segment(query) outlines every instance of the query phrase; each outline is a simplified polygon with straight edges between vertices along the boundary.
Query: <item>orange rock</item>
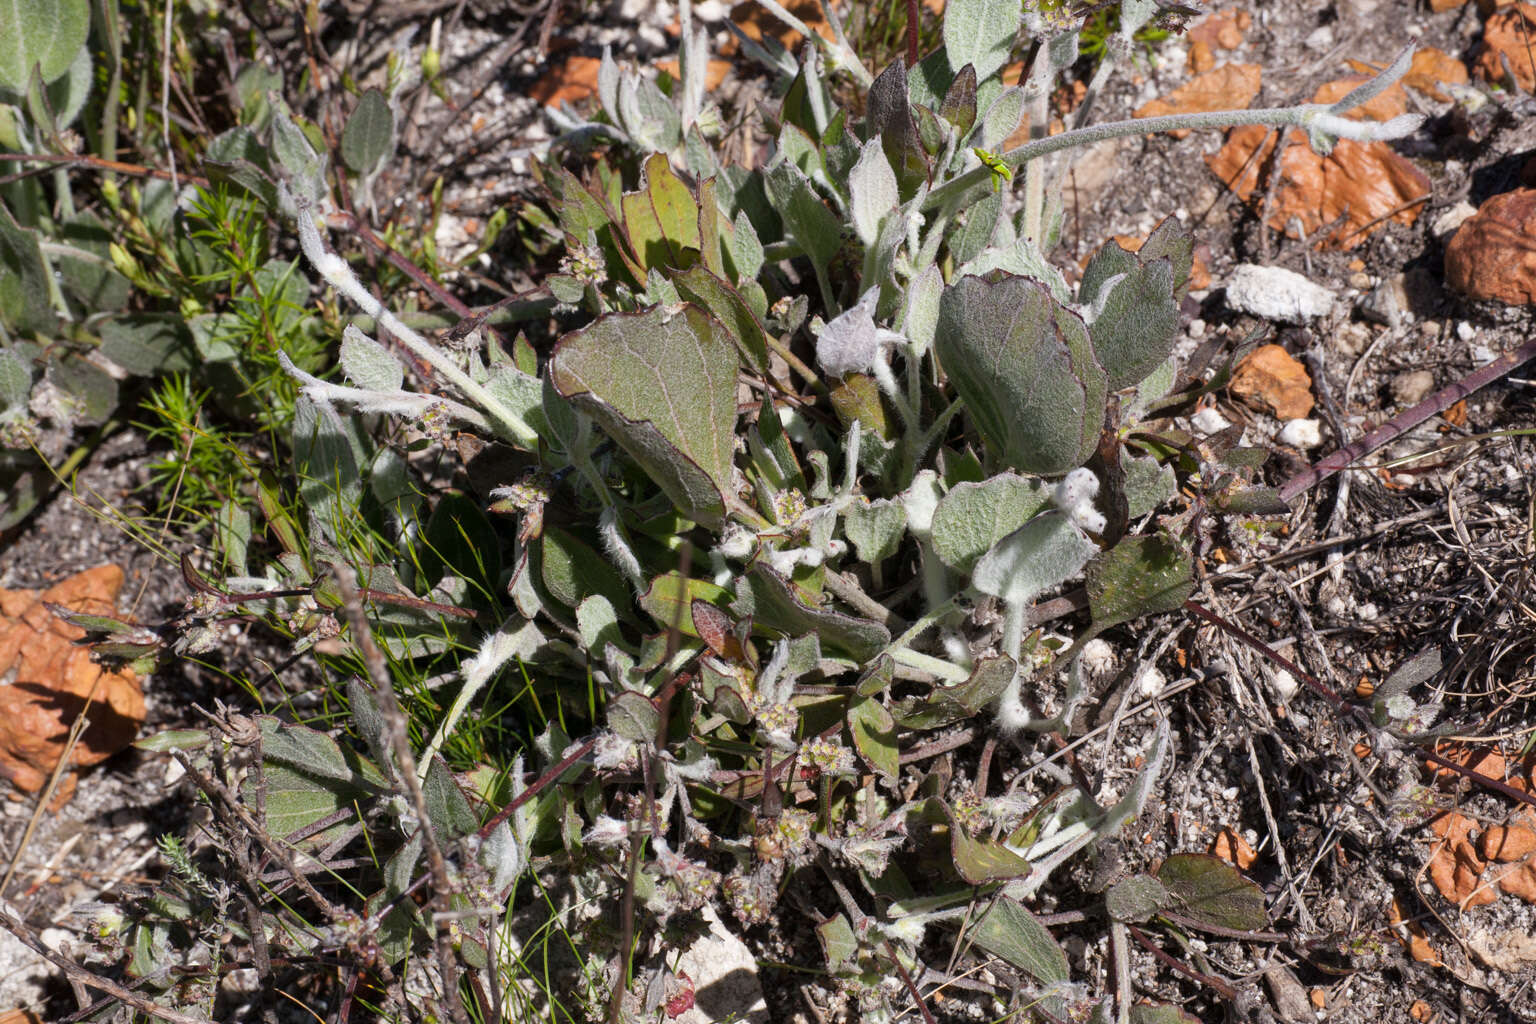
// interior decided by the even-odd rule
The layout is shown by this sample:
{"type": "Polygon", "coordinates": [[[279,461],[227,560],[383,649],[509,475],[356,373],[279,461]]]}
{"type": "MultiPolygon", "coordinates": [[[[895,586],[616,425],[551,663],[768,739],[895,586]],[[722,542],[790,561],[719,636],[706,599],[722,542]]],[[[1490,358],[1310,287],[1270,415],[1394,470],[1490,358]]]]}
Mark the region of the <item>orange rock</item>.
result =
{"type": "Polygon", "coordinates": [[[1257,854],[1241,835],[1228,826],[1220,831],[1211,845],[1211,853],[1241,870],[1248,870],[1257,859],[1257,854]]]}
{"type": "Polygon", "coordinates": [[[1531,49],[1531,40],[1536,37],[1536,6],[1519,2],[1510,9],[1493,15],[1485,22],[1483,41],[1473,68],[1475,74],[1485,82],[1501,83],[1505,80],[1504,61],[1508,65],[1522,91],[1529,92],[1536,87],[1536,66],[1531,49]]]}
{"type": "Polygon", "coordinates": [[[1446,102],[1451,98],[1437,87],[1442,84],[1463,85],[1469,83],[1469,75],[1465,64],[1441,50],[1432,47],[1428,47],[1414,52],[1411,66],[1403,80],[1403,84],[1418,90],[1438,101],[1446,102]]]}
{"type": "Polygon", "coordinates": [[[1506,869],[1496,875],[1495,882],[1502,891],[1530,903],[1536,903],[1536,864],[1526,862],[1506,869]]]}
{"type": "Polygon", "coordinates": [[[1242,44],[1244,34],[1253,21],[1248,11],[1229,8],[1211,13],[1189,29],[1188,36],[1192,43],[1201,43],[1209,47],[1233,50],[1242,44]]]}
{"type": "Polygon", "coordinates": [[[1434,1017],[1433,1008],[1425,1000],[1415,1000],[1409,1009],[1409,1013],[1413,1020],[1417,1021],[1421,1024],[1428,1024],[1434,1017]]]}
{"type": "MultiPolygon", "coordinates": [[[[57,604],[82,613],[114,615],[114,602],[125,580],[121,568],[109,565],[79,573],[42,592],[28,590],[0,591],[0,678],[9,678],[9,684],[0,686],[0,773],[23,791],[36,791],[44,785],[62,757],[70,728],[89,703],[88,724],[71,754],[70,764],[76,769],[98,764],[131,743],[144,719],[145,706],[140,683],[132,670],[109,671],[92,661],[90,649],[73,645],[86,633],[53,615],[44,603],[57,604]]],[[[68,771],[62,781],[58,799],[63,803],[73,791],[76,773],[68,771]]]]}
{"type": "MultiPolygon", "coordinates": [[[[1399,81],[1365,103],[1349,111],[1344,115],[1350,119],[1386,121],[1407,112],[1407,97],[1399,81]]],[[[1312,98],[1312,102],[1327,104],[1335,103],[1368,80],[1371,73],[1364,73],[1328,82],[1319,87],[1312,98]]],[[[1358,68],[1369,66],[1352,61],[1358,68]]]]}
{"type": "Polygon", "coordinates": [[[1453,288],[1475,298],[1496,300],[1511,305],[1536,303],[1536,234],[1536,189],[1523,188],[1493,197],[1461,225],[1447,247],[1445,259],[1445,280],[1453,288]]]}
{"type": "MultiPolygon", "coordinates": [[[[712,91],[718,88],[732,68],[732,64],[728,61],[716,59],[712,59],[707,62],[705,78],[705,87],[707,91],[712,91]]],[[[680,74],[680,62],[676,59],[659,61],[656,66],[659,70],[664,71],[675,80],[680,74]]]]}
{"type": "Polygon", "coordinates": [[[1435,13],[1441,13],[1461,7],[1466,3],[1466,0],[1430,0],[1430,4],[1431,10],[1435,13]]]}
{"type": "MultiPolygon", "coordinates": [[[[1198,76],[1164,97],[1148,102],[1134,111],[1133,116],[1139,118],[1176,114],[1186,114],[1247,107],[1258,94],[1261,86],[1261,67],[1255,64],[1226,64],[1198,76]]],[[[1176,139],[1189,135],[1188,128],[1170,132],[1176,139]]]]}
{"type": "Polygon", "coordinates": [[[598,58],[576,55],[570,55],[556,59],[552,67],[531,86],[528,94],[543,105],[558,107],[561,102],[575,106],[596,94],[598,70],[601,62],[598,58]]]}
{"type": "Polygon", "coordinates": [[[1201,40],[1197,40],[1192,43],[1187,60],[1187,66],[1190,71],[1197,74],[1209,71],[1215,66],[1215,57],[1209,43],[1201,40]]]}
{"type": "MultiPolygon", "coordinates": [[[[1432,186],[1428,177],[1382,142],[1361,143],[1341,138],[1326,157],[1311,151],[1301,130],[1291,131],[1277,170],[1280,176],[1269,211],[1269,226],[1292,237],[1312,236],[1326,225],[1334,228],[1318,244],[1335,248],[1353,248],[1390,220],[1411,225],[1417,218],[1432,186]]],[[[1232,130],[1220,152],[1205,157],[1210,168],[1241,198],[1261,206],[1269,183],[1262,173],[1272,165],[1276,134],[1261,126],[1246,126],[1232,130]]]]}
{"type": "Polygon", "coordinates": [[[1488,859],[1508,863],[1521,860],[1536,852],[1536,832],[1520,826],[1493,826],[1483,833],[1479,844],[1483,856],[1488,859]]]}
{"type": "Polygon", "coordinates": [[[1310,393],[1311,379],[1304,367],[1279,344],[1262,345],[1244,359],[1235,372],[1228,388],[1233,395],[1252,407],[1271,412],[1277,419],[1286,420],[1306,417],[1315,403],[1310,393]]]}

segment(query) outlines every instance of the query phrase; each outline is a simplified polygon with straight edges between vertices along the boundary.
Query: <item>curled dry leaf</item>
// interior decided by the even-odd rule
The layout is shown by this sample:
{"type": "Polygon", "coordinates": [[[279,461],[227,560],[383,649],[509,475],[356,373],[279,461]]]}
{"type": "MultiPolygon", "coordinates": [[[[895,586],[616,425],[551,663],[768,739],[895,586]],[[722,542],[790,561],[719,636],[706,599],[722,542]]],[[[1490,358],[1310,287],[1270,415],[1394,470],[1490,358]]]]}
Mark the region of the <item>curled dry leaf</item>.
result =
{"type": "MultiPolygon", "coordinates": [[[[114,615],[114,603],[125,579],[122,569],[109,565],[81,572],[44,591],[22,590],[0,591],[0,676],[12,681],[0,688],[0,772],[21,790],[36,791],[45,784],[65,750],[69,730],[90,701],[89,723],[70,756],[73,770],[98,764],[131,743],[144,719],[145,707],[140,681],[131,670],[108,671],[92,660],[89,648],[74,645],[85,631],[56,617],[45,605],[54,604],[88,614],[114,615]]],[[[57,798],[62,803],[74,792],[75,772],[65,774],[57,798]]]]}
{"type": "Polygon", "coordinates": [[[1414,960],[1432,966],[1440,966],[1442,962],[1437,952],[1432,945],[1422,924],[1408,919],[1398,898],[1394,896],[1391,905],[1389,921],[1396,929],[1400,925],[1402,930],[1397,933],[1399,938],[1407,948],[1414,960]]]}
{"type": "Polygon", "coordinates": [[[1505,62],[1522,92],[1529,92],[1536,88],[1536,58],[1531,49],[1531,40],[1536,37],[1536,6],[1520,2],[1511,9],[1492,15],[1485,24],[1483,41],[1472,69],[1479,79],[1491,83],[1503,83],[1506,77],[1505,62]]]}
{"type": "Polygon", "coordinates": [[[1246,871],[1254,864],[1257,858],[1256,852],[1239,833],[1229,827],[1223,827],[1212,843],[1210,852],[1216,856],[1242,870],[1246,871]]]}
{"type": "MultiPolygon", "coordinates": [[[[1255,64],[1227,64],[1197,76],[1164,97],[1150,101],[1134,111],[1134,117],[1142,118],[1174,114],[1186,114],[1247,107],[1258,95],[1261,84],[1261,67],[1255,64]]],[[[1169,133],[1178,139],[1189,135],[1189,130],[1181,129],[1169,133]]]]}
{"type": "Polygon", "coordinates": [[[549,70],[530,87],[528,95],[545,106],[557,107],[563,102],[574,107],[596,94],[598,69],[601,63],[600,59],[576,54],[571,54],[561,57],[555,57],[549,70]]]}
{"type": "Polygon", "coordinates": [[[1187,35],[1192,43],[1203,43],[1212,48],[1235,49],[1243,43],[1244,34],[1252,23],[1252,18],[1248,11],[1234,8],[1227,8],[1213,12],[1189,28],[1187,35]]]}
{"type": "MultiPolygon", "coordinates": [[[[706,92],[712,92],[720,87],[733,65],[728,61],[717,59],[711,59],[707,62],[705,74],[705,86],[706,92]]],[[[656,67],[670,76],[675,80],[680,76],[680,63],[676,58],[657,62],[656,67]]]]}
{"type": "Polygon", "coordinates": [[[1450,811],[1437,816],[1431,823],[1432,830],[1443,839],[1432,855],[1427,869],[1431,880],[1444,897],[1464,908],[1483,905],[1496,901],[1499,892],[1494,887],[1483,883],[1481,876],[1486,865],[1470,839],[1476,823],[1458,812],[1450,811]]]}
{"type": "Polygon", "coordinates": [[[1315,402],[1310,392],[1312,381],[1304,366],[1278,344],[1268,344],[1258,348],[1240,363],[1229,385],[1230,393],[1250,406],[1270,413],[1281,421],[1307,417],[1315,402]]]}
{"type": "MultiPolygon", "coordinates": [[[[1402,85],[1399,81],[1367,102],[1347,112],[1344,116],[1356,120],[1388,121],[1408,111],[1408,100],[1402,85]]],[[[1374,72],[1365,72],[1328,82],[1320,86],[1312,98],[1313,103],[1334,104],[1374,76],[1374,72]]],[[[1359,62],[1350,62],[1359,66],[1357,70],[1367,67],[1359,62]]]]}
{"type": "MultiPolygon", "coordinates": [[[[1429,177],[1382,142],[1361,143],[1341,138],[1326,157],[1312,151],[1303,132],[1294,129],[1286,137],[1286,145],[1278,160],[1280,176],[1265,223],[1291,237],[1312,237],[1326,227],[1330,229],[1317,241],[1320,246],[1344,249],[1355,247],[1386,222],[1414,223],[1431,188],[1429,177]]],[[[1246,126],[1232,130],[1220,152],[1206,157],[1208,167],[1241,198],[1262,209],[1265,200],[1269,173],[1274,173],[1276,133],[1261,126],[1246,126]]]]}
{"type": "MultiPolygon", "coordinates": [[[[760,43],[765,34],[774,38],[791,53],[797,53],[804,38],[801,33],[788,27],[753,0],[747,0],[732,7],[730,19],[748,38],[760,43]]],[[[819,0],[790,0],[781,5],[813,31],[829,40],[834,39],[834,32],[822,13],[819,0]]],[[[726,56],[733,52],[738,44],[733,34],[726,47],[721,50],[726,56]]]]}
{"type": "MultiPolygon", "coordinates": [[[[1401,85],[1413,88],[1439,102],[1447,102],[1452,98],[1440,90],[1439,85],[1466,85],[1469,80],[1469,72],[1464,64],[1444,51],[1431,47],[1415,50],[1410,68],[1401,81],[1401,85]]],[[[1381,71],[1385,65],[1379,66],[1352,59],[1349,64],[1355,71],[1367,76],[1373,76],[1381,71]]]]}

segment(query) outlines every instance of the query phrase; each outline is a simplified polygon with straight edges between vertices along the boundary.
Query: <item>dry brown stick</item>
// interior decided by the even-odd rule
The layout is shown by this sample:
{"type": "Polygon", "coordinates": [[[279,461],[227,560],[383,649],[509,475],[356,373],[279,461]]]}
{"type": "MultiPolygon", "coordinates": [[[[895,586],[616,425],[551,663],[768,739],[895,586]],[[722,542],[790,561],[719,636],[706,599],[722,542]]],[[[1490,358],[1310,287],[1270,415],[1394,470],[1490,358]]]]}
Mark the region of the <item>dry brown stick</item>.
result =
{"type": "Polygon", "coordinates": [[[202,772],[183,751],[171,751],[172,757],[178,761],[196,786],[234,818],[236,823],[256,840],[267,854],[277,861],[308,898],[317,906],[331,923],[338,921],[342,916],[339,910],[314,887],[297,865],[288,851],[281,846],[229,792],[223,784],[202,772]]]}
{"type": "Polygon", "coordinates": [[[207,1018],[186,1014],[160,1005],[111,980],[100,976],[79,964],[49,949],[33,936],[27,925],[0,908],[0,925],[26,946],[61,969],[70,979],[102,992],[143,1013],[176,1024],[213,1024],[207,1018]]]}
{"type": "MultiPolygon", "coordinates": [[[[353,636],[378,701],[387,739],[396,761],[395,774],[406,793],[416,817],[434,886],[431,901],[434,913],[450,911],[453,886],[442,851],[434,833],[405,719],[394,690],[383,652],[376,643],[365,615],[354,571],[344,563],[334,562],[331,566],[353,636]]],[[[434,937],[448,1010],[456,1024],[468,1024],[467,1014],[458,996],[458,966],[449,932],[434,925],[434,937]]]]}

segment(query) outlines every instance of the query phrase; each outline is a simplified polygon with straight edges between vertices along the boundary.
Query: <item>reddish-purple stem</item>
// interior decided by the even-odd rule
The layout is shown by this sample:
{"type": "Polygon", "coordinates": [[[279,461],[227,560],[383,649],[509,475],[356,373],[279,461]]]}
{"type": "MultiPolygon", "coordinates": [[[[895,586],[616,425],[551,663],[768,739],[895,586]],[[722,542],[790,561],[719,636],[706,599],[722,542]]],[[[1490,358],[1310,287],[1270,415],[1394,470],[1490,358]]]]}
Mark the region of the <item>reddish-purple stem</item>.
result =
{"type": "Polygon", "coordinates": [[[1278,490],[1279,498],[1287,502],[1364,456],[1373,452],[1459,401],[1509,373],[1525,362],[1536,357],[1536,339],[1515,350],[1505,354],[1394,417],[1355,441],[1351,442],[1285,482],[1278,490]]]}

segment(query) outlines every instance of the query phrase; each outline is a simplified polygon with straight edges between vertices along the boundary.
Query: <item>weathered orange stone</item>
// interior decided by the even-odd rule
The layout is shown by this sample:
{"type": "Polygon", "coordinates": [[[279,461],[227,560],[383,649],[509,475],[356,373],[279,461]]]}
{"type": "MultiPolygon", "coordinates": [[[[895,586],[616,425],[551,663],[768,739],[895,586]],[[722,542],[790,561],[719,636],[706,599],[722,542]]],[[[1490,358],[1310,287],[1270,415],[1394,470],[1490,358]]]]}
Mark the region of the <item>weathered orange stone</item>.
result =
{"type": "Polygon", "coordinates": [[[22,590],[0,591],[0,678],[10,682],[0,686],[0,774],[20,789],[31,792],[42,788],[57,766],[75,721],[85,710],[89,723],[70,755],[70,769],[62,779],[57,799],[67,800],[75,785],[75,770],[100,763],[132,742],[145,718],[145,705],[140,682],[131,670],[109,671],[92,660],[89,648],[75,645],[85,632],[55,616],[45,605],[54,604],[87,614],[114,615],[114,602],[124,582],[124,572],[114,564],[81,572],[44,591],[22,590]]]}
{"type": "Polygon", "coordinates": [[[1461,226],[1447,247],[1445,262],[1446,281],[1453,288],[1475,298],[1496,300],[1513,305],[1536,303],[1536,189],[1519,189],[1491,198],[1461,226]]]}

